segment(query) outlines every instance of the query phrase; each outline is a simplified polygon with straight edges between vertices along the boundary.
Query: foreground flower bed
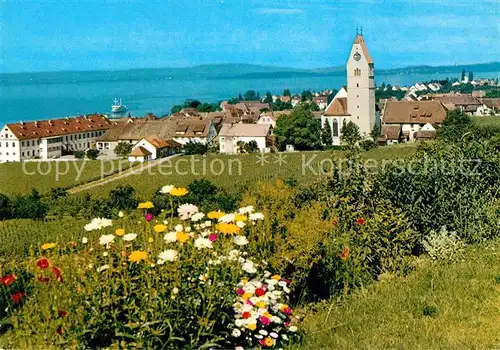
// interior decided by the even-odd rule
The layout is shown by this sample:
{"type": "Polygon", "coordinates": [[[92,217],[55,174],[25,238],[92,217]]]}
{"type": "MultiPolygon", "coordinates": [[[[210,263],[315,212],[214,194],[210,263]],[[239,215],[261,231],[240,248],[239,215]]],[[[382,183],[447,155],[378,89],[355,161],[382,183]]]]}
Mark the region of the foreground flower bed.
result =
{"type": "MultiPolygon", "coordinates": [[[[123,214],[116,220],[95,218],[84,227],[90,237],[97,232],[93,239],[85,237],[79,242],[47,242],[27,261],[6,266],[0,273],[1,331],[5,333],[0,339],[2,346],[23,347],[57,346],[93,348],[114,346],[148,348],[281,348],[297,334],[296,319],[288,305],[289,281],[266,270],[266,261],[250,256],[244,251],[249,233],[260,230],[264,217],[250,206],[241,208],[235,213],[210,212],[202,214],[194,204],[179,205],[176,212],[163,212],[156,218],[150,212],[154,205],[150,202],[139,203],[138,212],[123,214]]],[[[187,189],[165,186],[163,192],[172,202],[187,194],[187,189]]]]}

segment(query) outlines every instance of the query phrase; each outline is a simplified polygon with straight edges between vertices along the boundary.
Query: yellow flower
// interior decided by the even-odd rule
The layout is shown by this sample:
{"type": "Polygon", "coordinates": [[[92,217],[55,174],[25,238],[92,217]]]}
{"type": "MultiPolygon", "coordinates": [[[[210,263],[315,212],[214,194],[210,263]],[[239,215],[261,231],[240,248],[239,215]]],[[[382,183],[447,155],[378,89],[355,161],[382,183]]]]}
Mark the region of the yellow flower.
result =
{"type": "Polygon", "coordinates": [[[264,344],[269,347],[273,345],[274,343],[273,339],[270,337],[266,337],[264,340],[264,344]]]}
{"type": "Polygon", "coordinates": [[[153,203],[150,201],[146,201],[148,202],[139,203],[138,208],[139,209],[149,209],[154,207],[153,203]]]}
{"type": "Polygon", "coordinates": [[[125,234],[125,230],[121,228],[117,229],[116,228],[115,233],[116,235],[121,237],[122,236],[125,234]]]}
{"type": "Polygon", "coordinates": [[[248,324],[247,328],[253,331],[257,328],[257,325],[255,324],[248,324]]]}
{"type": "Polygon", "coordinates": [[[276,280],[278,280],[278,282],[281,278],[281,276],[279,275],[273,275],[271,278],[271,279],[276,280]]]}
{"type": "Polygon", "coordinates": [[[170,195],[180,197],[187,195],[189,193],[188,189],[180,187],[180,188],[175,187],[175,188],[171,190],[170,195]]]}
{"type": "Polygon", "coordinates": [[[240,230],[240,228],[234,224],[221,222],[216,225],[216,229],[220,232],[226,234],[234,234],[239,232],[240,230]]]}
{"type": "Polygon", "coordinates": [[[154,241],[155,240],[151,237],[149,237],[148,240],[149,243],[153,243],[154,241]]]}
{"type": "Polygon", "coordinates": [[[185,243],[190,237],[190,235],[186,233],[181,232],[177,232],[176,235],[176,239],[181,243],[185,243]]]}
{"type": "Polygon", "coordinates": [[[138,262],[142,260],[146,260],[148,255],[147,256],[147,252],[143,251],[133,251],[129,256],[128,260],[131,262],[138,262]]]}
{"type": "Polygon", "coordinates": [[[265,311],[267,312],[263,313],[263,317],[264,316],[270,319],[272,316],[269,312],[265,311]]]}
{"type": "Polygon", "coordinates": [[[159,233],[163,232],[168,228],[164,225],[162,224],[158,224],[153,227],[153,228],[155,232],[159,233]]]}
{"type": "Polygon", "coordinates": [[[282,310],[280,311],[283,311],[289,307],[288,305],[284,304],[283,304],[280,309],[282,310]]]}
{"type": "Polygon", "coordinates": [[[247,278],[243,278],[241,282],[244,286],[245,285],[248,283],[248,279],[247,278]]]}
{"type": "Polygon", "coordinates": [[[218,219],[223,216],[225,215],[225,213],[218,211],[212,211],[208,213],[207,216],[210,219],[218,219]]]}
{"type": "Polygon", "coordinates": [[[247,216],[239,214],[235,214],[234,219],[234,221],[247,221],[247,216]]]}
{"type": "Polygon", "coordinates": [[[245,293],[242,295],[242,299],[246,301],[247,300],[251,298],[253,294],[251,293],[245,293]]]}
{"type": "Polygon", "coordinates": [[[258,302],[254,305],[259,308],[263,308],[265,307],[265,303],[262,301],[258,302]]]}
{"type": "Polygon", "coordinates": [[[42,251],[43,250],[51,249],[55,247],[56,247],[57,243],[46,243],[41,246],[42,251]]]}

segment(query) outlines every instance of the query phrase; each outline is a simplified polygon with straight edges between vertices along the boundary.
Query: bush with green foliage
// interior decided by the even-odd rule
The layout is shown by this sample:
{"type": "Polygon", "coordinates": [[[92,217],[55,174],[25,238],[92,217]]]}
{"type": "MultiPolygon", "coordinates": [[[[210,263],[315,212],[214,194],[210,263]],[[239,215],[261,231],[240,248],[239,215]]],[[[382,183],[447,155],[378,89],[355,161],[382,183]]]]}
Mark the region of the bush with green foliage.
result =
{"type": "Polygon", "coordinates": [[[85,157],[85,152],[83,151],[74,151],[74,153],[73,153],[76,159],[84,159],[85,157]]]}
{"type": "Polygon", "coordinates": [[[296,150],[316,150],[322,148],[321,139],[321,130],[319,121],[315,119],[311,111],[298,104],[293,110],[290,115],[284,115],[277,120],[276,127],[274,132],[279,150],[284,151],[287,145],[290,144],[294,146],[296,150]]]}
{"type": "Polygon", "coordinates": [[[202,155],[207,153],[208,151],[208,146],[199,142],[194,142],[190,141],[183,146],[183,150],[184,154],[189,155],[202,155]]]}
{"type": "Polygon", "coordinates": [[[91,160],[96,160],[98,158],[100,151],[96,149],[88,149],[86,152],[86,157],[91,160]]]}
{"type": "Polygon", "coordinates": [[[457,232],[449,232],[444,225],[439,231],[432,230],[425,238],[422,243],[424,249],[431,259],[436,260],[450,260],[457,259],[459,253],[463,251],[464,247],[464,243],[456,233],[457,232]]]}
{"type": "Polygon", "coordinates": [[[122,157],[127,157],[132,151],[132,144],[128,142],[119,142],[116,146],[114,150],[114,152],[117,156],[122,157]]]}

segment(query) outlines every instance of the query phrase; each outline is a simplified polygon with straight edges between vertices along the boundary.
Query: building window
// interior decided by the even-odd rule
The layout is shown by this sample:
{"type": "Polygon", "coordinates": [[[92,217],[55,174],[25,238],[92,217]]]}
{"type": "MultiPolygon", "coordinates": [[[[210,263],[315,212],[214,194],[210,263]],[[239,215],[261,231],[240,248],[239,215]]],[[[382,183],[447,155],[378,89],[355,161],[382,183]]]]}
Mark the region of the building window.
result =
{"type": "Polygon", "coordinates": [[[15,147],[15,143],[13,141],[12,143],[12,147],[15,147]]]}
{"type": "Polygon", "coordinates": [[[354,76],[361,76],[361,70],[358,68],[357,67],[354,71],[354,76]]]}
{"type": "Polygon", "coordinates": [[[338,122],[335,118],[332,123],[332,129],[333,137],[337,137],[339,136],[339,132],[338,127],[339,127],[338,122]]]}
{"type": "Polygon", "coordinates": [[[357,87],[359,88],[359,83],[357,83],[357,87]]]}

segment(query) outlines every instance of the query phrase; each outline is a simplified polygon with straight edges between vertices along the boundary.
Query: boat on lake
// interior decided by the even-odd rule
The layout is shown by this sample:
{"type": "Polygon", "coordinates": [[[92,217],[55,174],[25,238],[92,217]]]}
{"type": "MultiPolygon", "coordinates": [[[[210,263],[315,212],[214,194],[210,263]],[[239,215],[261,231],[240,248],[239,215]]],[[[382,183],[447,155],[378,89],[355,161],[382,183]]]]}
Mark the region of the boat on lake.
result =
{"type": "Polygon", "coordinates": [[[111,112],[114,113],[122,113],[126,112],[127,109],[125,105],[123,105],[122,100],[123,99],[118,100],[116,97],[113,102],[114,102],[112,106],[111,107],[111,112]]]}

